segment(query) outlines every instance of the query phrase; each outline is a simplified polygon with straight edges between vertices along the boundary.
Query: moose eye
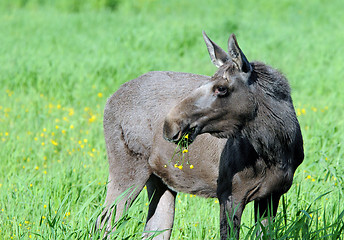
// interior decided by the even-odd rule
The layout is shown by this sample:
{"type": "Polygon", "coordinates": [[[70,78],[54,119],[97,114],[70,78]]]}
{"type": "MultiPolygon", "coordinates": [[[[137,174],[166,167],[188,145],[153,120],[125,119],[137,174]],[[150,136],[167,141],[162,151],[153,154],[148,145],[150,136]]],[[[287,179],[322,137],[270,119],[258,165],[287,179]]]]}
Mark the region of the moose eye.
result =
{"type": "Polygon", "coordinates": [[[228,88],[224,86],[219,86],[217,87],[216,87],[214,92],[216,93],[214,94],[220,97],[222,97],[227,96],[228,90],[228,88]]]}

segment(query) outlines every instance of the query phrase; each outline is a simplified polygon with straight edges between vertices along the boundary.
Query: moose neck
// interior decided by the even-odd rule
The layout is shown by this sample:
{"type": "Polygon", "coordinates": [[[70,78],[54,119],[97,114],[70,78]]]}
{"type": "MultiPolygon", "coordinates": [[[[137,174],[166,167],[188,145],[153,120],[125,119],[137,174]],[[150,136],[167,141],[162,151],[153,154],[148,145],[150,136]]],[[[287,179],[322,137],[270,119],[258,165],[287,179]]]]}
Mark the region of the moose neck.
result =
{"type": "Polygon", "coordinates": [[[257,109],[256,117],[245,125],[242,131],[243,135],[248,138],[253,147],[259,156],[269,163],[275,163],[284,166],[288,163],[293,153],[290,148],[293,144],[295,137],[296,131],[298,131],[298,124],[290,95],[290,89],[286,78],[276,70],[262,63],[252,63],[253,69],[252,76],[252,90],[256,98],[258,108],[257,109]]]}

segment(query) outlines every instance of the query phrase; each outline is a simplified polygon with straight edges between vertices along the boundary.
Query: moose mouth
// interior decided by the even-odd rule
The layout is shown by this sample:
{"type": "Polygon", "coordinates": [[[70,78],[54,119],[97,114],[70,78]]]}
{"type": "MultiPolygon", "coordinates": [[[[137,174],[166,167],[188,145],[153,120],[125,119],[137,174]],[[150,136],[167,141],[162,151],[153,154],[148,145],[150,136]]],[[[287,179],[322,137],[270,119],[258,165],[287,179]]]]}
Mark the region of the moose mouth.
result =
{"type": "Polygon", "coordinates": [[[196,138],[199,134],[201,130],[201,128],[197,126],[191,128],[189,127],[188,127],[181,131],[173,138],[172,142],[178,145],[189,145],[193,143],[196,138]]]}

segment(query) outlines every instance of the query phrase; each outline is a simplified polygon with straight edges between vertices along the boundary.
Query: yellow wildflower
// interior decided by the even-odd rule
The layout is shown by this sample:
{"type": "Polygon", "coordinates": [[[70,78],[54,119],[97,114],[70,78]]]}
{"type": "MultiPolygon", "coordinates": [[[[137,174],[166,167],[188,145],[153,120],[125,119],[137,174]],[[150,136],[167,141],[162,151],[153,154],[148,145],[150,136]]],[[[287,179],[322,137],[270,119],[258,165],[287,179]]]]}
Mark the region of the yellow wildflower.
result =
{"type": "Polygon", "coordinates": [[[195,167],[192,165],[190,165],[190,169],[193,169],[195,167]]]}
{"type": "Polygon", "coordinates": [[[98,93],[98,97],[101,98],[103,97],[103,94],[102,93],[98,93]]]}
{"type": "Polygon", "coordinates": [[[96,120],[96,116],[94,115],[93,115],[87,120],[91,123],[94,122],[96,120]]]}
{"type": "Polygon", "coordinates": [[[184,149],[182,153],[187,153],[189,151],[186,149],[184,149]]]}
{"type": "Polygon", "coordinates": [[[69,110],[69,116],[75,115],[74,114],[74,110],[75,109],[71,108],[69,110]]]}
{"type": "Polygon", "coordinates": [[[188,139],[189,135],[187,133],[184,138],[187,139],[188,139]]]}
{"type": "Polygon", "coordinates": [[[181,165],[177,167],[181,170],[183,169],[183,166],[181,165]]]}

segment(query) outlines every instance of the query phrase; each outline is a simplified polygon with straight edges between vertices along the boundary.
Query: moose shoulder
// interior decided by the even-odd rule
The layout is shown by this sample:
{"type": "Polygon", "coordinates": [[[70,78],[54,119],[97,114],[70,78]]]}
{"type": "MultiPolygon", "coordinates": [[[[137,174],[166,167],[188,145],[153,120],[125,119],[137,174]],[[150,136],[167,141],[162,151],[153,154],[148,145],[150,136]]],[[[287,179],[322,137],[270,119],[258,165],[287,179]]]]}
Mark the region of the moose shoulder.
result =
{"type": "Polygon", "coordinates": [[[119,219],[125,207],[129,206],[146,184],[150,202],[144,237],[152,236],[152,231],[163,231],[154,239],[168,239],[171,233],[174,217],[175,199],[177,192],[184,192],[206,197],[218,197],[220,204],[220,230],[221,239],[226,239],[231,230],[226,216],[230,216],[236,236],[239,237],[240,218],[245,206],[249,201],[255,201],[255,216],[266,217],[268,209],[272,209],[272,215],[276,214],[279,199],[291,186],[294,172],[303,159],[303,145],[301,133],[290,95],[290,89],[286,78],[276,70],[260,62],[249,62],[239,47],[234,34],[228,40],[228,54],[202,33],[211,59],[219,70],[211,77],[186,73],[164,72],[150,72],[123,85],[107,102],[104,113],[104,132],[109,162],[109,181],[106,199],[106,208],[99,220],[99,227],[105,226],[111,235],[111,218],[119,219]],[[186,133],[190,144],[187,159],[194,167],[176,168],[172,158],[177,144],[186,133]],[[131,192],[118,202],[115,213],[111,207],[115,200],[130,188],[131,192]]]}

